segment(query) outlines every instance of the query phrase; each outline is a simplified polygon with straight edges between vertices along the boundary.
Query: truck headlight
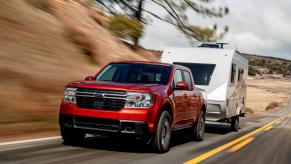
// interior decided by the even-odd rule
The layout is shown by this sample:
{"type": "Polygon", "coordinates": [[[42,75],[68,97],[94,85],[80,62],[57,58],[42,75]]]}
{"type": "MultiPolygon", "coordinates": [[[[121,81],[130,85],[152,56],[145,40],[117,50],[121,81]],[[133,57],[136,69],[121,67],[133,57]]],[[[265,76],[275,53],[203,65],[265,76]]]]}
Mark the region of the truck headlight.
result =
{"type": "Polygon", "coordinates": [[[146,93],[132,92],[128,92],[127,95],[125,106],[125,108],[147,108],[151,107],[152,103],[152,98],[151,94],[146,93]]]}
{"type": "Polygon", "coordinates": [[[76,92],[77,88],[66,88],[64,95],[64,100],[65,102],[76,103],[76,92]]]}

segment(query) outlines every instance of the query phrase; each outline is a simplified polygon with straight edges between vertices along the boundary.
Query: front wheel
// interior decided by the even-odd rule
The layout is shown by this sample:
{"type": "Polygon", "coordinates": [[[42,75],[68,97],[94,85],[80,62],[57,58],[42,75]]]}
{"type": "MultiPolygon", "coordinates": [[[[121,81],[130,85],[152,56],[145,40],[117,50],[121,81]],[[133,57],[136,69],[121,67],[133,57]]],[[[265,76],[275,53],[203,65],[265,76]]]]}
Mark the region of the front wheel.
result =
{"type": "Polygon", "coordinates": [[[196,141],[203,141],[204,137],[205,127],[205,112],[203,111],[201,111],[199,117],[198,121],[194,124],[193,131],[193,136],[196,141]]]}
{"type": "Polygon", "coordinates": [[[172,131],[171,122],[171,117],[168,111],[163,111],[159,119],[156,132],[153,138],[152,145],[153,149],[158,153],[164,153],[168,151],[170,146],[171,135],[172,131]]]}

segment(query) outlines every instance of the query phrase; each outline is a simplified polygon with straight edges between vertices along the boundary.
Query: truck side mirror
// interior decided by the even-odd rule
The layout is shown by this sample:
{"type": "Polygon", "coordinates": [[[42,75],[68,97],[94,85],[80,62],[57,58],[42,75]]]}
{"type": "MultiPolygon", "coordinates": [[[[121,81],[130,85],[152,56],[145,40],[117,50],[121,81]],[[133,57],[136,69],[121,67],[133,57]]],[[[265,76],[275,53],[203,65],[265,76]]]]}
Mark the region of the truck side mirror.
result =
{"type": "Polygon", "coordinates": [[[85,79],[85,80],[90,81],[90,80],[94,80],[94,76],[87,76],[85,79]]]}
{"type": "Polygon", "coordinates": [[[175,88],[173,89],[178,90],[189,90],[189,87],[187,83],[183,82],[177,82],[175,88]]]}

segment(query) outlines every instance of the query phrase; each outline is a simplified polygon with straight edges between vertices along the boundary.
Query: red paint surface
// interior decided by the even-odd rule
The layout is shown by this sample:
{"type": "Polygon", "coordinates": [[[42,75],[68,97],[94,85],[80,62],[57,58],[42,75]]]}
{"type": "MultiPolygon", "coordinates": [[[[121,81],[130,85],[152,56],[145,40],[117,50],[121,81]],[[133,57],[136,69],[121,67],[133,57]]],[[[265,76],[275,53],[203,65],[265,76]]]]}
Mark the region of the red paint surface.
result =
{"type": "MultiPolygon", "coordinates": [[[[92,80],[88,80],[73,82],[68,84],[67,87],[84,88],[107,90],[132,91],[130,92],[144,92],[152,94],[153,100],[153,105],[149,108],[140,108],[136,109],[124,108],[118,111],[102,110],[94,110],[90,109],[78,108],[76,104],[66,102],[62,101],[60,108],[60,113],[81,116],[125,120],[143,121],[148,124],[154,124],[153,128],[148,126],[149,132],[155,132],[157,123],[161,112],[165,104],[171,106],[171,111],[173,115],[173,119],[172,124],[173,127],[181,127],[184,125],[195,122],[198,115],[203,105],[205,105],[205,101],[202,96],[200,92],[195,89],[191,91],[187,90],[173,90],[172,86],[173,76],[174,73],[177,68],[185,70],[190,71],[189,69],[181,66],[176,65],[172,65],[171,75],[170,73],[169,81],[167,85],[155,84],[128,84],[122,83],[104,82],[92,80]]],[[[161,65],[167,66],[171,66],[170,64],[157,63],[151,62],[121,62],[124,63],[139,63],[161,65]]],[[[102,69],[94,76],[94,80],[98,74],[102,71],[102,69]]]]}

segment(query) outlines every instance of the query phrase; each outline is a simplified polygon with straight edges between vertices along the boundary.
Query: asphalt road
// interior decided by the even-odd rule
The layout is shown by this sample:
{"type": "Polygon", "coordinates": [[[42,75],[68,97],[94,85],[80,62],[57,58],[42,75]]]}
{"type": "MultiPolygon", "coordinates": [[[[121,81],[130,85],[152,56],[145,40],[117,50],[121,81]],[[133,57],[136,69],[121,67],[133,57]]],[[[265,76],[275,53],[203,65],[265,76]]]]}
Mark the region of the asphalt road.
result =
{"type": "Polygon", "coordinates": [[[162,154],[155,154],[146,146],[132,139],[122,139],[114,137],[104,137],[88,136],[84,142],[78,146],[73,146],[63,145],[60,138],[21,143],[0,144],[0,163],[23,163],[28,164],[35,163],[39,164],[44,163],[60,163],[64,164],[83,163],[142,163],[146,164],[165,163],[169,164],[174,163],[228,163],[254,163],[258,164],[273,163],[282,163],[291,164],[291,103],[288,107],[276,113],[263,116],[252,116],[241,119],[241,128],[239,132],[231,132],[228,124],[218,124],[208,123],[206,136],[204,142],[198,142],[192,141],[186,130],[173,135],[171,149],[168,153],[162,154]]]}

